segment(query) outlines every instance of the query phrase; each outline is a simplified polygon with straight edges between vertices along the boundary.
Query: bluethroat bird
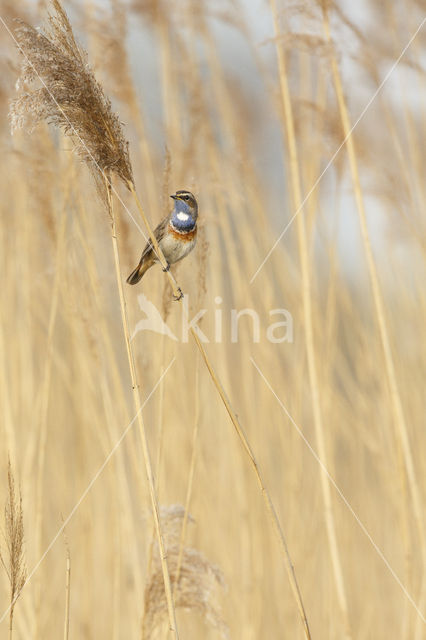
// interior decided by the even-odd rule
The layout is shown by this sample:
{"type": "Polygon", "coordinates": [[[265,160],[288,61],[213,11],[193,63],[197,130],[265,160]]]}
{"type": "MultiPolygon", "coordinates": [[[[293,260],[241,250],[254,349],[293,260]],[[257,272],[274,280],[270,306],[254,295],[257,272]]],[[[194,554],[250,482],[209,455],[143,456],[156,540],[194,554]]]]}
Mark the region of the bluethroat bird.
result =
{"type": "MultiPolygon", "coordinates": [[[[180,190],[170,197],[174,199],[174,207],[170,214],[164,218],[156,228],[154,234],[167,262],[167,267],[162,271],[168,271],[171,265],[183,259],[196,245],[197,231],[198,204],[193,194],[185,190],[180,190]]],[[[149,268],[159,261],[150,239],[144,249],[138,265],[127,279],[127,283],[133,285],[138,283],[149,268]]]]}

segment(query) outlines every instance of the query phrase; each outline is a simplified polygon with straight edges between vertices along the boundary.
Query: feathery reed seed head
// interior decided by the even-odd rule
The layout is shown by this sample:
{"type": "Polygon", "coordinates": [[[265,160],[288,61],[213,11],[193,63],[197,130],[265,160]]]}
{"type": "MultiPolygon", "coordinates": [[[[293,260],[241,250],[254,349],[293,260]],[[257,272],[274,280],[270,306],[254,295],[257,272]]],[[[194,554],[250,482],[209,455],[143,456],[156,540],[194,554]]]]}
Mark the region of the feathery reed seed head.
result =
{"type": "Polygon", "coordinates": [[[35,125],[44,120],[55,125],[72,138],[77,153],[95,172],[114,173],[126,183],[134,181],[128,150],[128,144],[123,135],[121,124],[117,115],[113,113],[110,101],[105,95],[87,61],[87,55],[77,43],[67,16],[57,0],[52,0],[53,13],[49,17],[49,22],[44,33],[21,21],[15,33],[19,48],[23,56],[20,78],[17,85],[20,95],[9,105],[12,131],[29,123],[35,125]],[[27,88],[39,82],[38,87],[27,88]]]}
{"type": "Polygon", "coordinates": [[[4,513],[4,520],[5,524],[4,537],[6,548],[6,552],[0,551],[0,561],[8,577],[10,588],[9,624],[10,634],[10,638],[15,604],[25,584],[26,578],[26,569],[24,555],[24,533],[22,499],[20,493],[16,494],[14,477],[10,461],[9,459],[8,466],[8,493],[4,513]]]}
{"type": "MultiPolygon", "coordinates": [[[[224,587],[224,580],[221,571],[206,559],[204,555],[194,548],[184,546],[178,581],[175,590],[175,607],[200,613],[208,623],[218,630],[224,638],[228,638],[228,629],[222,618],[220,606],[218,600],[219,590],[224,587]]],[[[160,559],[157,546],[155,546],[151,571],[145,588],[144,605],[143,632],[142,637],[147,640],[152,637],[155,632],[167,618],[167,604],[164,595],[164,585],[161,569],[160,559]]],[[[162,529],[167,555],[167,561],[173,585],[178,571],[180,534],[185,511],[181,505],[161,506],[160,514],[162,529]]],[[[193,522],[193,518],[189,514],[189,520],[193,522]]]]}

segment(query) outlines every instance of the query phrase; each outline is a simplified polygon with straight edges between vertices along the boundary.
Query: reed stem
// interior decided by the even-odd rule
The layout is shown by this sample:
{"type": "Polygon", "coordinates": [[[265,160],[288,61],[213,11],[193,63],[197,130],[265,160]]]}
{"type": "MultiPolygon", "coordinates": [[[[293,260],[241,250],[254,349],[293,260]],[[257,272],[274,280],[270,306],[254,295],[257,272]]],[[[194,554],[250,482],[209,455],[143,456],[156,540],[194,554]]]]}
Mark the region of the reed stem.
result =
{"type": "Polygon", "coordinates": [[[157,539],[166,595],[170,629],[176,640],[179,638],[169,572],[167,562],[167,556],[161,529],[160,517],[148,444],[145,426],[141,409],[141,401],[129,331],[124,293],[121,277],[121,272],[117,238],[115,217],[112,199],[110,177],[105,175],[106,188],[108,201],[108,209],[111,220],[112,231],[111,235],[113,248],[116,277],[119,294],[123,330],[127,353],[132,385],[134,404],[137,414],[138,426],[142,444],[145,467],[148,482],[157,539]]]}

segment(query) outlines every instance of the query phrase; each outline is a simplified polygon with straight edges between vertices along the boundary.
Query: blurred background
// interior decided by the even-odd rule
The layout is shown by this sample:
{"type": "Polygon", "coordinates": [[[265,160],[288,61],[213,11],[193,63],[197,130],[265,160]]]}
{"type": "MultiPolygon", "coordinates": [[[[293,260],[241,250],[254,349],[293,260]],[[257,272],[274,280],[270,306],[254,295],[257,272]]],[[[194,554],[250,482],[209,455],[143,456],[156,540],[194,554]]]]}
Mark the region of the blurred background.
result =
{"type": "MultiPolygon", "coordinates": [[[[63,6],[98,78],[123,123],[139,196],[153,226],[170,210],[169,194],[185,187],[196,194],[200,207],[198,247],[175,271],[191,317],[206,309],[198,325],[209,341],[204,344],[249,440],[285,533],[313,638],[420,639],[426,637],[425,513],[426,251],[424,156],[426,146],[424,2],[417,0],[370,2],[259,0],[65,0],[63,6]],[[275,345],[267,337],[275,309],[286,309],[292,320],[291,337],[275,345]],[[259,319],[259,340],[255,341],[253,316],[240,317],[237,342],[231,340],[231,310],[251,309],[259,319]]],[[[152,518],[138,431],[130,426],[119,447],[113,449],[135,415],[112,254],[110,221],[86,168],[72,151],[72,142],[46,126],[11,133],[7,114],[19,73],[20,58],[10,33],[17,17],[39,27],[46,21],[50,3],[1,0],[0,137],[2,151],[0,253],[3,276],[0,309],[1,414],[0,501],[6,503],[8,455],[22,496],[28,575],[49,550],[21,594],[14,615],[14,638],[54,639],[64,633],[67,552],[71,563],[69,638],[168,638],[156,566],[152,518]],[[83,500],[53,545],[55,535],[83,495],[83,500]]],[[[150,331],[138,331],[132,339],[157,490],[168,542],[180,536],[185,505],[192,517],[185,534],[191,595],[177,607],[180,637],[244,640],[305,637],[282,556],[253,471],[193,341],[182,341],[182,312],[158,266],[136,287],[124,287],[131,331],[145,318],[140,295],[152,302],[178,340],[150,331]]],[[[117,183],[118,240],[123,281],[135,266],[146,241],[123,206],[141,223],[131,195],[117,183]]],[[[1,581],[0,637],[7,637],[9,586],[5,572],[1,581]]]]}

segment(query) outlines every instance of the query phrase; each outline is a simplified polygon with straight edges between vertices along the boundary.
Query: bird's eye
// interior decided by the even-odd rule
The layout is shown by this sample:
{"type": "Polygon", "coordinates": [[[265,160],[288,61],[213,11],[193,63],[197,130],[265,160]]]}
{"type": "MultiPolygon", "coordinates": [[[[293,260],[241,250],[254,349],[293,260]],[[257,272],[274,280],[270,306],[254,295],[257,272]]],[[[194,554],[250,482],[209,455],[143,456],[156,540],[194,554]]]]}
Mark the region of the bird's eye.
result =
{"type": "Polygon", "coordinates": [[[189,196],[188,195],[184,195],[183,198],[184,200],[188,200],[189,198],[189,196]]]}

